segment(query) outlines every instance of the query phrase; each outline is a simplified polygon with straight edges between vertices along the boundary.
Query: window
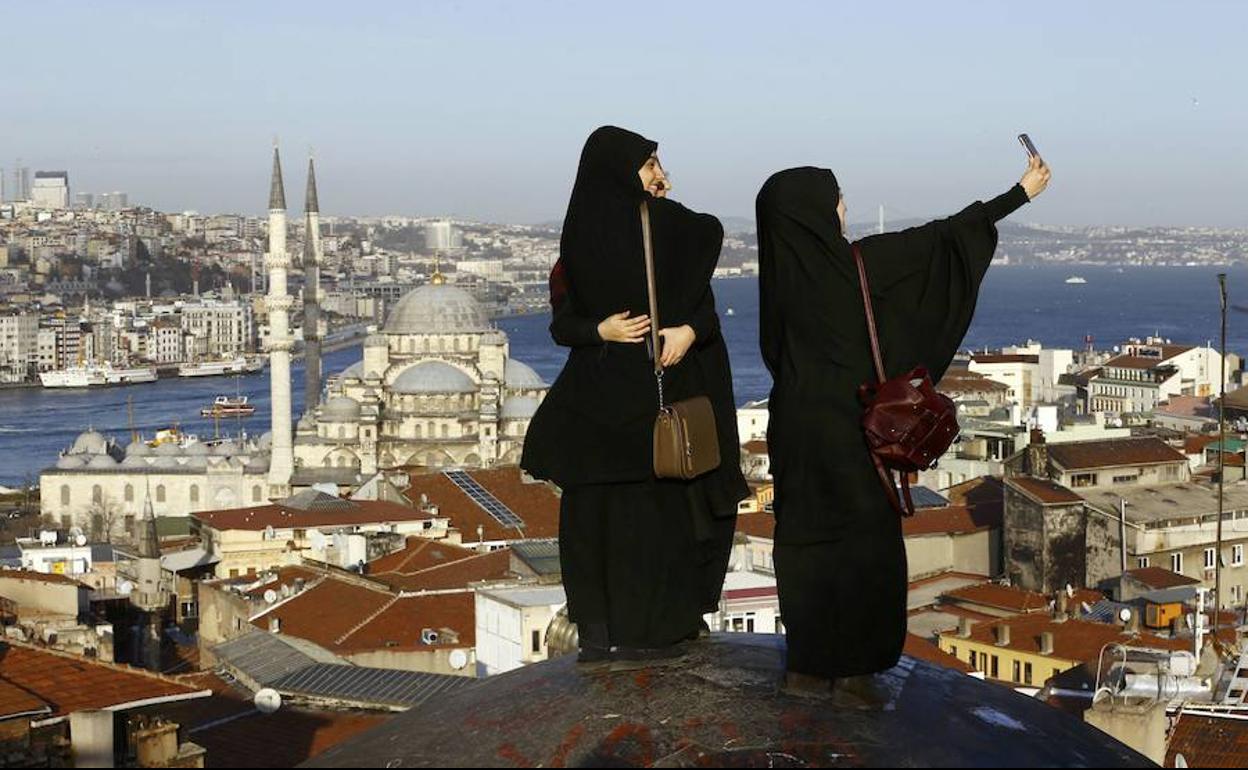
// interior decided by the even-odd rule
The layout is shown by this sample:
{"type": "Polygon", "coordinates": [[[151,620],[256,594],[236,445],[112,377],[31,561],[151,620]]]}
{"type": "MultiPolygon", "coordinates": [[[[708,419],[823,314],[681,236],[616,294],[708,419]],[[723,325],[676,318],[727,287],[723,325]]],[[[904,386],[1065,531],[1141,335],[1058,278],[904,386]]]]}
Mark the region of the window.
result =
{"type": "Polygon", "coordinates": [[[1024,683],[1028,685],[1032,684],[1033,680],[1032,663],[1024,663],[1024,683]]]}
{"type": "Polygon", "coordinates": [[[199,487],[195,484],[191,484],[189,490],[189,499],[190,503],[195,504],[199,503],[200,496],[199,495],[199,487]]]}
{"type": "Polygon", "coordinates": [[[1232,604],[1238,604],[1242,601],[1243,595],[1242,585],[1235,585],[1231,587],[1231,594],[1232,604]]]}
{"type": "Polygon", "coordinates": [[[1232,553],[1231,566],[1238,567],[1244,565],[1244,548],[1243,544],[1237,544],[1232,546],[1232,553]]]}
{"type": "Polygon", "coordinates": [[[1014,659],[1012,667],[1012,681],[1016,682],[1016,683],[1021,681],[1021,666],[1020,661],[1014,659]]]}
{"type": "Polygon", "coordinates": [[[1137,557],[1137,568],[1141,569],[1146,568],[1150,566],[1150,561],[1149,557],[1137,557]]]}
{"type": "Polygon", "coordinates": [[[1213,548],[1206,548],[1204,551],[1204,568],[1207,570],[1211,570],[1215,568],[1216,564],[1216,550],[1213,548]]]}
{"type": "Polygon", "coordinates": [[[166,490],[164,485],[158,485],[156,488],[156,502],[162,503],[166,501],[166,490]]]}
{"type": "Polygon", "coordinates": [[[1071,486],[1075,488],[1095,486],[1097,477],[1095,473],[1081,473],[1071,475],[1071,486]]]}
{"type": "Polygon", "coordinates": [[[541,653],[541,631],[536,629],[531,632],[532,653],[541,653]]]}
{"type": "Polygon", "coordinates": [[[60,489],[60,499],[62,505],[70,505],[70,489],[68,485],[62,485],[60,489]]]}
{"type": "Polygon", "coordinates": [[[1171,555],[1170,567],[1171,571],[1179,574],[1183,574],[1183,557],[1182,553],[1175,553],[1171,555]]]}
{"type": "Polygon", "coordinates": [[[954,657],[957,657],[958,649],[955,645],[951,645],[949,650],[949,654],[954,657]]]}
{"type": "Polygon", "coordinates": [[[1113,477],[1113,484],[1130,484],[1138,481],[1139,475],[1137,474],[1128,474],[1126,475],[1117,475],[1113,477]]]}
{"type": "Polygon", "coordinates": [[[993,655],[991,658],[991,671],[990,676],[995,679],[999,679],[999,656],[993,655]]]}
{"type": "Polygon", "coordinates": [[[252,502],[260,502],[262,498],[262,489],[260,485],[254,485],[252,489],[252,502]]]}
{"type": "Polygon", "coordinates": [[[968,661],[969,665],[973,668],[977,668],[977,656],[976,651],[972,649],[968,654],[968,661]]]}
{"type": "Polygon", "coordinates": [[[126,484],[124,488],[124,502],[134,502],[134,489],[132,484],[126,484]]]}

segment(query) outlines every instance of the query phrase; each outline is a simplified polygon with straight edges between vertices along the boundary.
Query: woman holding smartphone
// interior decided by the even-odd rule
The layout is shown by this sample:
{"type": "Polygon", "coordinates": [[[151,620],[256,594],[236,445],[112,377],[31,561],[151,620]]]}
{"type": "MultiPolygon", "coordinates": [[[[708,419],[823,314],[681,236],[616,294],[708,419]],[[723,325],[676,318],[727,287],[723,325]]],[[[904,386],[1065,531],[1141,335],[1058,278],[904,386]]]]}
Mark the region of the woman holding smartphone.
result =
{"type": "Polygon", "coordinates": [[[709,283],[723,242],[720,222],[665,198],[668,185],[653,142],[623,129],[603,126],[586,141],[563,228],[559,259],[551,278],[553,339],[571,349],[566,364],[529,426],[521,465],[526,471],[561,486],[560,555],[570,618],[578,625],[582,660],[655,658],[675,654],[678,642],[696,635],[718,566],[716,601],[730,549],[737,503],[749,493],[740,471],[731,377],[709,283]],[[689,482],[654,478],[652,436],[659,392],[646,342],[650,324],[639,203],[649,201],[661,330],[664,394],[669,403],[700,394],[712,398],[723,460],[717,470],[689,482]]]}
{"type": "MultiPolygon", "coordinates": [[[[776,527],[774,557],[781,610],[787,638],[787,689],[800,694],[836,694],[858,704],[877,703],[888,691],[873,675],[893,667],[900,657],[906,631],[907,568],[900,518],[889,502],[871,459],[860,423],[864,408],[856,393],[860,384],[876,381],[855,260],[845,230],[846,201],[832,171],[805,166],[776,173],[763,185],[756,202],[760,265],[760,344],[764,360],[773,377],[768,441],[775,492],[776,527]]],[[[951,362],[972,318],[979,288],[997,245],[996,223],[1045,190],[1051,172],[1036,155],[1019,183],[987,203],[975,202],[954,216],[895,233],[870,236],[857,242],[866,266],[887,377],[894,377],[921,363],[937,383],[951,362]]]]}

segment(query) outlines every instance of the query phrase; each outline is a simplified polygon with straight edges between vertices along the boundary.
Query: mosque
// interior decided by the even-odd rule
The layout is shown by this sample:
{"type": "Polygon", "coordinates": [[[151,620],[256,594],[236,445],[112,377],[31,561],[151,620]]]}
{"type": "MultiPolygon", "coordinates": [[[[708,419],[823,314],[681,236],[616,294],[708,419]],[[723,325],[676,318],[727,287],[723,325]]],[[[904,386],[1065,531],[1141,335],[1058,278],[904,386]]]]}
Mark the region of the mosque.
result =
{"type": "MultiPolygon", "coordinates": [[[[63,526],[79,526],[96,537],[131,532],[149,499],[158,520],[173,530],[193,512],[231,508],[285,497],[304,488],[327,485],[349,493],[386,470],[416,466],[435,468],[476,468],[518,463],[528,423],[549,388],[531,367],[510,358],[507,334],[492,326],[483,308],[468,292],[451,285],[436,270],[429,283],[410,292],[397,303],[382,326],[364,339],[362,359],[329,378],[323,393],[319,376],[309,378],[305,412],[296,424],[292,417],[290,363],[294,346],[288,315],[295,302],[287,293],[286,208],[279,153],[275,147],[269,209],[268,290],[270,388],[273,430],[263,436],[210,442],[170,442],[152,446],[140,439],[124,446],[92,429],[82,433],[40,477],[42,514],[63,526]]],[[[309,161],[303,264],[306,280],[303,308],[305,328],[313,330],[304,343],[307,371],[320,373],[319,314],[319,211],[313,164],[309,161]]]]}

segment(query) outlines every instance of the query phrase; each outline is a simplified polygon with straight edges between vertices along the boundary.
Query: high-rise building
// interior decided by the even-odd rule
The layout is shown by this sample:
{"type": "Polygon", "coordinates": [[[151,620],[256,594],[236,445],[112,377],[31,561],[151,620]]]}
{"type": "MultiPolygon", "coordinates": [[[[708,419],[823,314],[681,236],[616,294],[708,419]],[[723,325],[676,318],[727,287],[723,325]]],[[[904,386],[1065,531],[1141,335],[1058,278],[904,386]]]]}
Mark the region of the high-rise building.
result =
{"type": "Polygon", "coordinates": [[[425,237],[426,250],[431,252],[444,251],[462,248],[462,233],[448,221],[436,221],[426,224],[424,233],[425,237]]]}
{"type": "Polygon", "coordinates": [[[29,200],[30,196],[30,175],[29,168],[21,166],[21,160],[19,158],[11,173],[12,186],[7,192],[6,200],[13,201],[22,201],[29,200]]]}
{"type": "Polygon", "coordinates": [[[119,211],[128,208],[128,197],[126,193],[118,191],[98,194],[98,208],[105,211],[119,211]]]}
{"type": "Polygon", "coordinates": [[[82,210],[90,210],[94,208],[94,194],[87,192],[80,192],[74,195],[74,208],[82,210]]]}
{"type": "Polygon", "coordinates": [[[70,198],[68,175],[67,171],[36,171],[34,183],[29,198],[35,206],[42,208],[57,209],[64,209],[69,208],[70,198]]]}

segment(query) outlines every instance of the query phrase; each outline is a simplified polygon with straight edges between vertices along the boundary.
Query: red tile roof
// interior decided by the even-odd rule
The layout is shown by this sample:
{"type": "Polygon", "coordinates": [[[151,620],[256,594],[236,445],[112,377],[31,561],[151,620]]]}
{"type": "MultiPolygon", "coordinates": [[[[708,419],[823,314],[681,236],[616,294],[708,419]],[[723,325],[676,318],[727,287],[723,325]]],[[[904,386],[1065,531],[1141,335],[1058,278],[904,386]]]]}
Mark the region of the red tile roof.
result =
{"type": "Polygon", "coordinates": [[[755,439],[745,442],[742,446],[743,450],[750,454],[757,455],[763,455],[768,454],[768,446],[766,441],[755,439]]]}
{"type": "Polygon", "coordinates": [[[352,507],[307,510],[272,504],[195,513],[190,515],[216,530],[263,530],[268,526],[280,529],[346,526],[355,526],[402,521],[419,521],[434,518],[431,514],[401,504],[385,501],[352,501],[352,507]]]}
{"type": "MultiPolygon", "coordinates": [[[[1106,643],[1124,643],[1139,647],[1166,650],[1187,650],[1190,646],[1190,640],[1165,638],[1143,633],[1129,634],[1117,625],[1069,619],[1063,622],[1056,622],[1048,612],[1037,612],[982,622],[972,626],[970,640],[981,643],[995,645],[998,626],[1007,625],[1010,630],[1010,642],[1005,646],[1012,650],[1040,655],[1042,632],[1053,633],[1053,652],[1051,657],[1082,662],[1095,662],[1106,643]]],[[[945,632],[941,635],[955,644],[956,632],[945,632]]]]}
{"type": "Polygon", "coordinates": [[[918,509],[914,516],[902,520],[903,536],[912,537],[936,534],[967,534],[987,529],[1000,528],[1002,524],[1002,505],[982,505],[971,508],[964,506],[952,506],[918,509]]]}
{"type": "Polygon", "coordinates": [[[522,480],[520,470],[516,465],[499,468],[470,471],[472,478],[522,519],[526,525],[522,531],[503,525],[471,499],[443,473],[418,473],[413,468],[409,487],[404,493],[411,501],[418,501],[423,492],[431,504],[438,506],[440,517],[449,518],[452,527],[457,528],[466,542],[474,542],[478,536],[478,526],[482,531],[481,538],[485,541],[510,541],[526,539],[542,539],[558,537],[559,497],[551,486],[541,482],[527,483],[522,480]]]}
{"type": "Polygon", "coordinates": [[[490,552],[480,553],[470,551],[468,556],[448,562],[410,571],[394,570],[375,572],[370,568],[368,575],[371,579],[401,591],[417,591],[462,588],[481,581],[498,580],[516,576],[511,572],[511,550],[507,547],[490,552]]]}
{"type": "Polygon", "coordinates": [[[751,537],[774,540],[775,524],[775,518],[773,514],[761,511],[738,514],[736,521],[736,531],[751,537]]]}
{"type": "Polygon", "coordinates": [[[1016,476],[1005,479],[1006,485],[1016,489],[1031,499],[1044,505],[1061,505],[1084,502],[1082,498],[1068,488],[1049,480],[1023,476],[1016,476]]]}
{"type": "Polygon", "coordinates": [[[259,599],[269,590],[275,590],[280,594],[282,586],[295,587],[297,580],[304,580],[305,587],[320,579],[326,573],[306,567],[297,565],[280,567],[274,575],[272,580],[256,586],[246,591],[245,595],[253,599],[259,599]]]}
{"type": "Polygon", "coordinates": [[[1171,571],[1161,567],[1151,566],[1128,570],[1127,573],[1132,579],[1153,590],[1164,589],[1199,584],[1200,581],[1171,571]]]}
{"type": "Polygon", "coordinates": [[[1139,437],[1073,442],[1048,445],[1048,453],[1052,461],[1066,470],[1075,470],[1166,463],[1187,463],[1187,456],[1154,437],[1139,437]]]}
{"type": "Polygon", "coordinates": [[[1184,441],[1184,453],[1191,455],[1202,454],[1208,445],[1219,442],[1219,437],[1216,435],[1187,436],[1184,441]]]}
{"type": "Polygon", "coordinates": [[[367,563],[367,574],[388,572],[411,573],[477,555],[477,551],[440,540],[435,540],[417,536],[411,536],[406,539],[405,547],[367,563]]]}
{"type": "Polygon", "coordinates": [[[955,601],[1019,613],[1029,613],[1048,609],[1049,599],[1046,595],[1010,586],[1004,586],[992,583],[983,583],[959,588],[945,593],[942,598],[951,601],[955,601]]]}
{"type": "Polygon", "coordinates": [[[1176,756],[1182,754],[1187,767],[1216,768],[1248,768],[1248,722],[1241,719],[1182,712],[1170,733],[1164,767],[1175,767],[1176,756]]]}
{"type": "Polygon", "coordinates": [[[398,648],[403,651],[441,647],[471,647],[475,642],[475,600],[473,591],[406,596],[362,583],[332,576],[290,599],[280,603],[253,619],[253,625],[269,631],[272,618],[280,619],[280,633],[308,640],[335,653],[347,654],[379,649],[398,648]],[[444,640],[435,645],[424,645],[420,639],[422,628],[445,628],[453,629],[459,641],[444,640]]]}
{"type": "Polygon", "coordinates": [[[106,663],[67,653],[39,648],[15,642],[0,642],[0,683],[19,689],[51,706],[51,713],[42,718],[64,717],[71,712],[86,709],[105,709],[148,701],[171,701],[208,696],[207,691],[183,683],[176,679],[127,666],[106,663]]]}
{"type": "Polygon", "coordinates": [[[904,643],[903,652],[911,657],[968,674],[975,671],[970,665],[954,656],[941,650],[934,644],[912,633],[907,633],[904,643]]]}
{"type": "Polygon", "coordinates": [[[87,588],[83,583],[68,576],[52,573],[45,573],[24,569],[7,569],[0,571],[0,579],[14,579],[53,584],[70,585],[87,588]]]}
{"type": "Polygon", "coordinates": [[[1157,358],[1143,356],[1119,355],[1106,361],[1103,366],[1107,368],[1113,367],[1118,368],[1124,368],[1140,370],[1147,370],[1156,368],[1163,365],[1168,365],[1165,360],[1157,358]]]}
{"type": "Polygon", "coordinates": [[[962,370],[949,370],[936,386],[939,391],[946,393],[986,393],[995,391],[999,392],[1008,390],[1009,386],[989,378],[981,373],[962,370]]]}
{"type": "Polygon", "coordinates": [[[20,716],[36,716],[50,713],[51,707],[45,702],[25,689],[5,680],[0,677],[0,721],[20,716]]]}

